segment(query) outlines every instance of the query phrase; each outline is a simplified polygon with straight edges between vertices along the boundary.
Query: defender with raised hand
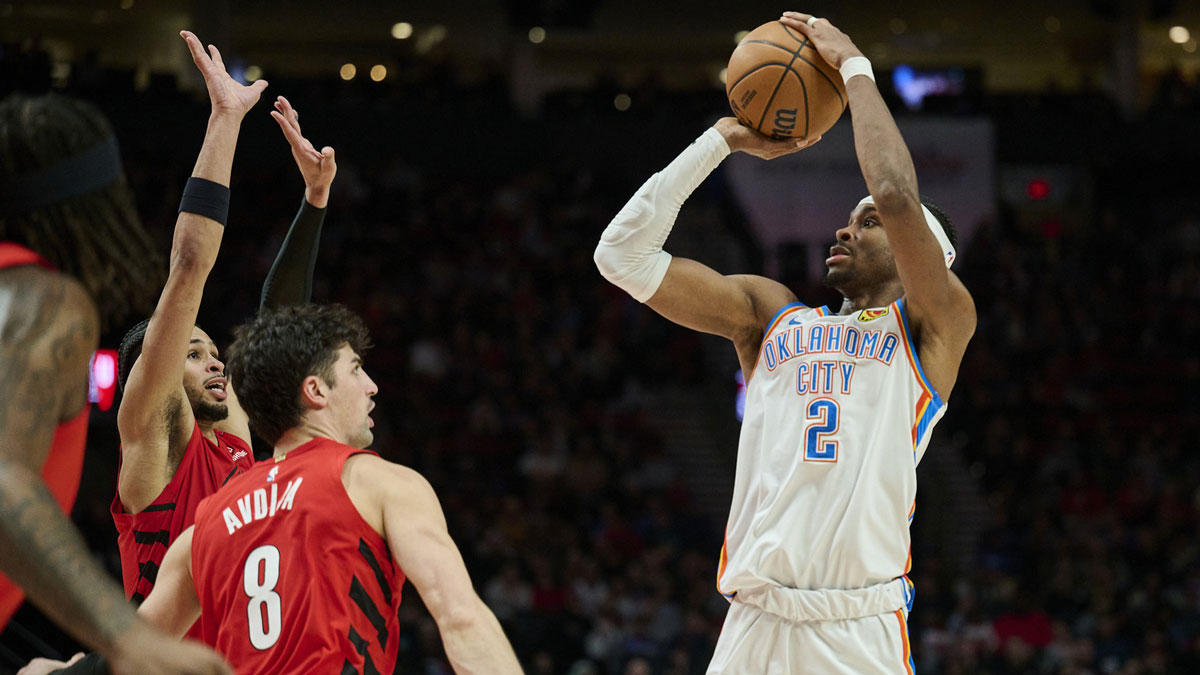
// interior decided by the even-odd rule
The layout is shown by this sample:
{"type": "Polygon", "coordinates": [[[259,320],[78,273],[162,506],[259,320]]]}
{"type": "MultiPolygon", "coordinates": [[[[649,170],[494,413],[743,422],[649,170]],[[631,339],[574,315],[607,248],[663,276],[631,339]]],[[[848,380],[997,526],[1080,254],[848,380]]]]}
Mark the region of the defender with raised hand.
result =
{"type": "Polygon", "coordinates": [[[370,341],[361,319],[341,306],[301,305],[267,312],[237,330],[229,370],[245,393],[246,408],[255,431],[274,446],[274,460],[264,460],[200,504],[194,526],[179,537],[164,560],[158,583],[139,611],[144,618],[169,632],[180,634],[199,617],[203,635],[244,674],[392,672],[400,644],[396,617],[405,580],[412,581],[439,627],[447,655],[456,672],[501,675],[520,674],[520,666],[496,618],[476,594],[433,489],[417,471],[384,460],[371,451],[375,384],[363,368],[362,357],[370,341]]]}
{"type": "MultiPolygon", "coordinates": [[[[125,592],[137,603],[150,593],[167,546],[193,521],[195,506],[233,476],[249,467],[253,460],[246,417],[226,376],[217,348],[195,322],[206,278],[214,264],[223,228],[217,219],[183,211],[176,229],[170,275],[152,319],[137,324],[122,340],[119,357],[119,380],[125,392],[118,415],[122,457],[118,487],[111,509],[118,530],[125,592]]],[[[337,169],[332,148],[318,152],[301,133],[296,110],[280,95],[271,114],[279,122],[305,183],[305,198],[264,284],[261,308],[307,302],[311,296],[312,278],[329,191],[337,169]]],[[[215,46],[207,55],[193,34],[183,33],[194,60],[206,80],[213,107],[208,134],[192,180],[227,203],[229,173],[242,117],[252,107],[264,85],[242,86],[227,75],[215,46]]],[[[199,201],[194,207],[205,210],[207,202],[199,201]]]]}
{"type": "Polygon", "coordinates": [[[180,32],[204,78],[212,107],[205,139],[182,200],[173,238],[168,278],[152,317],[126,336],[120,347],[120,382],[124,393],[118,412],[121,458],[113,515],[118,529],[126,591],[137,603],[153,584],[160,556],[152,553],[183,529],[171,531],[176,523],[189,522],[196,502],[214,491],[227,477],[250,466],[253,461],[246,418],[227,383],[214,344],[195,324],[206,280],[216,260],[228,214],[230,174],[242,120],[268,84],[262,80],[245,87],[228,76],[218,49],[210,44],[207,52],[193,33],[180,32]]]}
{"type": "Polygon", "coordinates": [[[905,622],[914,598],[909,580],[909,524],[915,508],[916,468],[956,381],[958,368],[977,321],[972,297],[949,268],[955,257],[953,228],[940,209],[920,197],[912,158],[876,87],[870,65],[853,43],[826,20],[788,11],[780,21],[809,39],[846,81],[857,155],[869,192],[834,234],[825,281],[845,296],[838,312],[803,305],[782,283],[752,275],[724,276],[698,262],[672,257],[661,248],[685,199],[730,152],[743,151],[768,159],[807,147],[812,141],[772,141],[725,117],[639,190],[604,231],[594,259],[605,277],[674,323],[731,339],[747,379],[747,404],[739,445],[733,500],[718,572],[718,588],[732,603],[708,673],[895,673],[913,669],[905,622]]]}

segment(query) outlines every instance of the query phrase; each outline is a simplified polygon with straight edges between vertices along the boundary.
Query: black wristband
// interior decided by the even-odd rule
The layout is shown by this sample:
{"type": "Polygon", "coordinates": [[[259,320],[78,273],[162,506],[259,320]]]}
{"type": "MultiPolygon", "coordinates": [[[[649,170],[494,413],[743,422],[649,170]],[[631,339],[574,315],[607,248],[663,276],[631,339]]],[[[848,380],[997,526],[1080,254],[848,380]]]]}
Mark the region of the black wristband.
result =
{"type": "Polygon", "coordinates": [[[213,220],[224,226],[227,221],[230,198],[230,189],[224,185],[198,177],[190,177],[186,184],[179,208],[180,213],[186,212],[196,214],[213,220]]]}

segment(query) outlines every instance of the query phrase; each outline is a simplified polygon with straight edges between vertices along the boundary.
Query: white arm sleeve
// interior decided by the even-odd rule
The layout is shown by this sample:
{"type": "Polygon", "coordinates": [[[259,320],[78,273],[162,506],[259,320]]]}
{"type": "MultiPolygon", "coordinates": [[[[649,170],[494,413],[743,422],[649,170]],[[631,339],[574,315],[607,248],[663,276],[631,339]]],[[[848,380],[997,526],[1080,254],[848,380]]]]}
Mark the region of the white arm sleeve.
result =
{"type": "Polygon", "coordinates": [[[662,247],[672,228],[684,201],[730,152],[725,139],[715,128],[709,128],[665,168],[648,179],[619,212],[604,231],[594,254],[595,263],[604,277],[640,302],[645,302],[655,294],[667,272],[672,257],[662,247]]]}

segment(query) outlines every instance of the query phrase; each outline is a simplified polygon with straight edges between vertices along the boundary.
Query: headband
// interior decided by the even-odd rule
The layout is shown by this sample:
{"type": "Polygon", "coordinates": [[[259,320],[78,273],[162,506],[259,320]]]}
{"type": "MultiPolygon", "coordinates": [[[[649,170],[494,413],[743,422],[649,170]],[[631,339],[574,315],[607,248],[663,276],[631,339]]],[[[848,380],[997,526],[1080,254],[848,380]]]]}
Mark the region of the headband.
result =
{"type": "MultiPolygon", "coordinates": [[[[928,208],[922,204],[921,208],[927,225],[934,235],[943,251],[945,260],[946,267],[950,268],[956,257],[956,251],[940,222],[928,208]]],[[[874,199],[869,195],[859,202],[858,206],[867,205],[874,205],[874,199]]]]}
{"type": "Polygon", "coordinates": [[[116,138],[110,136],[91,149],[65,159],[36,173],[10,176],[0,180],[0,204],[6,214],[13,215],[95,191],[117,182],[122,176],[121,160],[116,138]]]}

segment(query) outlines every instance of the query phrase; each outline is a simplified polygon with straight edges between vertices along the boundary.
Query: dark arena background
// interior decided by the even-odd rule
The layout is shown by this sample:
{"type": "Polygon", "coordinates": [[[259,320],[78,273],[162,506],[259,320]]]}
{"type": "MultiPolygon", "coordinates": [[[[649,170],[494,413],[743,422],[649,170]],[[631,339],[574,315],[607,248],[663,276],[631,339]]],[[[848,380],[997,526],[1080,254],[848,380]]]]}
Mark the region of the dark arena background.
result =
{"type": "MultiPolygon", "coordinates": [[[[1200,88],[1200,3],[1166,0],[1064,0],[1036,3],[828,2],[790,8],[761,3],[510,0],[437,3],[184,0],[51,0],[0,3],[0,93],[58,91],[93,101],[112,119],[139,210],[166,258],[180,194],[203,136],[209,104],[178,30],[219,46],[234,76],[271,84],[244,123],[233,173],[230,221],[197,321],[224,347],[234,327],[254,314],[263,280],[305,187],[268,104],[284,94],[300,112],[305,136],[337,151],[338,166],[316,269],[314,301],[344,303],[366,318],[376,343],[365,364],[378,385],[374,450],[423,473],[436,489],[479,594],[499,618],[526,671],[540,675],[704,674],[728,605],[713,585],[731,494],[738,432],[739,368],[730,344],[674,326],[602,279],[591,260],[600,232],[637,187],[729,109],[720,78],[739,34],[792,9],[829,17],[872,59],[879,85],[912,149],[923,191],[944,205],[962,233],[956,270],[974,296],[980,318],[950,404],[921,464],[912,551],[916,602],[909,624],[919,673],[1200,673],[1200,88]]],[[[824,252],[862,192],[847,114],[816,148],[776,162],[731,158],[687,201],[667,248],[727,273],[764,273],[786,282],[807,304],[837,304],[837,293],[820,285],[824,252]]],[[[93,407],[83,484],[72,516],[99,560],[119,579],[116,533],[108,510],[116,485],[118,396],[111,408],[93,407]]],[[[0,672],[14,672],[33,656],[68,656],[80,648],[27,603],[0,636],[0,672]]],[[[400,673],[450,673],[435,625],[410,585],[402,605],[400,673]]],[[[116,348],[124,327],[103,336],[102,347],[116,348]]]]}

